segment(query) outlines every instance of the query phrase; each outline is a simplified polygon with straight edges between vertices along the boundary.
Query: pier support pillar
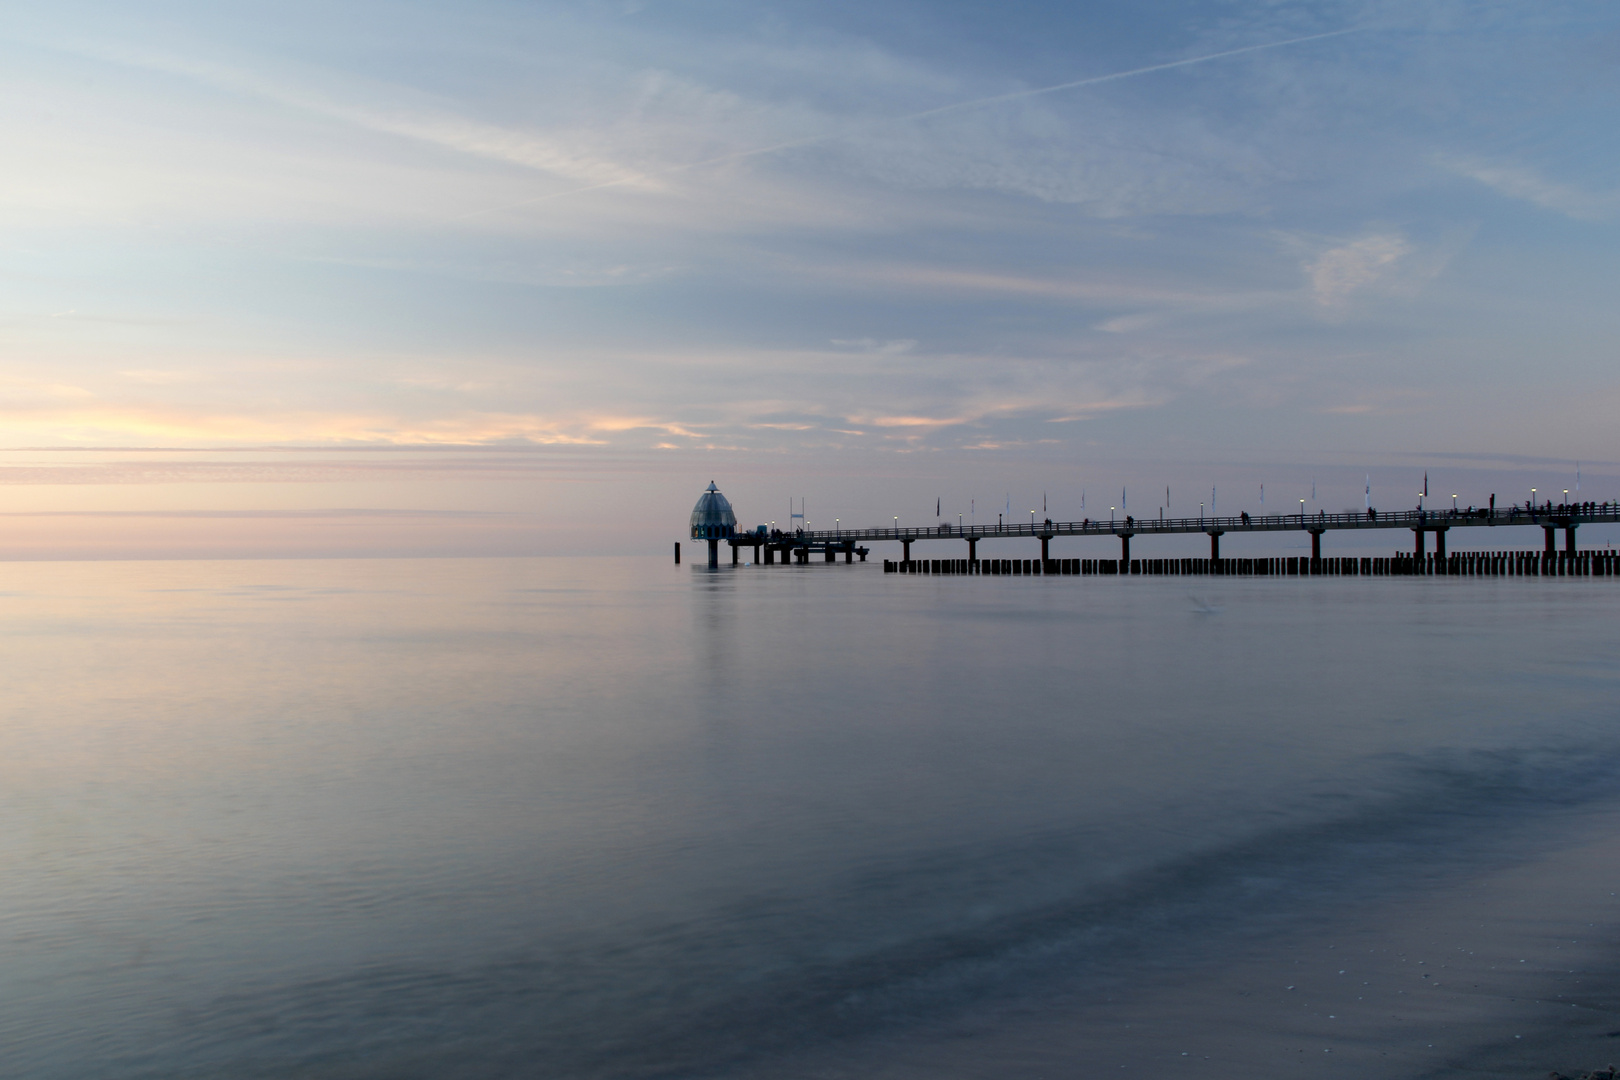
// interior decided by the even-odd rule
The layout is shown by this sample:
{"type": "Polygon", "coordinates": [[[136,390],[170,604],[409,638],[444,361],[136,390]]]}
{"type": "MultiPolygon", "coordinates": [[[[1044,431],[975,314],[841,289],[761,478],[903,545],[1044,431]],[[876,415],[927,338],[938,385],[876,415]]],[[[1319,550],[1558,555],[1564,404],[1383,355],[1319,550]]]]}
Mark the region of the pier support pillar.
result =
{"type": "Polygon", "coordinates": [[[1224,531],[1218,530],[1205,530],[1209,536],[1211,545],[1210,554],[1211,561],[1220,559],[1219,548],[1219,540],[1220,536],[1224,535],[1224,531]]]}
{"type": "Polygon", "coordinates": [[[1576,525],[1573,522],[1565,527],[1565,549],[1567,553],[1571,555],[1575,554],[1577,550],[1576,539],[1576,525]]]}
{"type": "Polygon", "coordinates": [[[1415,557],[1420,561],[1425,557],[1426,541],[1426,535],[1424,530],[1420,528],[1415,528],[1415,557]]]}
{"type": "Polygon", "coordinates": [[[903,561],[908,562],[910,561],[910,549],[912,541],[910,540],[902,540],[903,554],[903,561]]]}
{"type": "Polygon", "coordinates": [[[1447,557],[1445,547],[1447,530],[1443,528],[1435,530],[1436,542],[1436,555],[1437,559],[1443,560],[1447,557]]]}
{"type": "Polygon", "coordinates": [[[680,563],[680,558],[681,554],[679,542],[674,542],[674,563],[678,566],[680,563]]]}
{"type": "Polygon", "coordinates": [[[825,551],[825,562],[830,563],[834,563],[836,560],[836,553],[834,549],[828,546],[825,551]]]}
{"type": "Polygon", "coordinates": [[[718,568],[718,539],[708,539],[708,568],[718,568]]]}
{"type": "Polygon", "coordinates": [[[971,537],[967,539],[968,547],[968,559],[970,564],[977,562],[976,549],[977,538],[971,537]]]}
{"type": "Polygon", "coordinates": [[[1043,565],[1049,561],[1049,545],[1050,537],[1044,535],[1040,537],[1041,543],[1041,560],[1043,565]]]}
{"type": "Polygon", "coordinates": [[[847,547],[844,549],[845,561],[846,565],[853,563],[853,557],[854,553],[852,547],[847,547]]]}
{"type": "Polygon", "coordinates": [[[1556,527],[1551,525],[1544,525],[1545,545],[1544,549],[1547,554],[1551,555],[1556,552],[1556,527]]]}
{"type": "Polygon", "coordinates": [[[775,550],[768,545],[764,549],[764,558],[763,560],[765,565],[773,565],[775,561],[775,550]]]}
{"type": "Polygon", "coordinates": [[[737,545],[733,544],[731,547],[732,561],[732,565],[736,566],[739,562],[739,549],[737,545]]]}
{"type": "Polygon", "coordinates": [[[1314,530],[1310,530],[1311,540],[1311,558],[1315,563],[1321,560],[1321,539],[1323,534],[1323,530],[1314,530]]]}
{"type": "Polygon", "coordinates": [[[1127,568],[1124,572],[1128,572],[1128,567],[1130,560],[1130,540],[1133,534],[1127,533],[1118,534],[1122,544],[1121,555],[1122,564],[1127,568]]]}

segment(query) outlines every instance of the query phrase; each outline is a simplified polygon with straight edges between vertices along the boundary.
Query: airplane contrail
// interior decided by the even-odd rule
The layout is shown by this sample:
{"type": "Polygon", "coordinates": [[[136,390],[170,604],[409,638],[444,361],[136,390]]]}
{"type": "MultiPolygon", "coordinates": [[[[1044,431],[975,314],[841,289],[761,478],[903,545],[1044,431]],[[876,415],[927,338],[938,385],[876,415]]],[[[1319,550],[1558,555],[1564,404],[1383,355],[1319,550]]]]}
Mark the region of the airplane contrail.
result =
{"type": "Polygon", "coordinates": [[[926,119],[931,117],[1091,86],[1255,52],[1286,47],[1361,32],[1365,27],[1352,27],[1339,30],[1224,50],[1219,52],[1080,79],[1043,87],[1011,92],[954,103],[902,115],[871,120],[834,131],[722,155],[663,169],[536,196],[501,206],[472,211],[452,219],[458,220],[670,175],[704,167],[738,161],[846,137],[871,128],[926,119]]]}

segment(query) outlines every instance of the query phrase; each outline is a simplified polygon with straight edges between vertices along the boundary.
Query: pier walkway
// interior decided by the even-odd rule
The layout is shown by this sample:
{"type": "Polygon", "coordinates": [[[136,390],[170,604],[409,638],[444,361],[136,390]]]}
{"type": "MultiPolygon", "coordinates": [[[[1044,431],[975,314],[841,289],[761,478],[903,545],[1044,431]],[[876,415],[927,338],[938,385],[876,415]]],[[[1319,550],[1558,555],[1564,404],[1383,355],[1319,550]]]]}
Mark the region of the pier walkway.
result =
{"type": "Polygon", "coordinates": [[[864,562],[868,543],[887,541],[902,545],[902,563],[912,563],[911,546],[922,541],[966,543],[968,563],[979,563],[978,544],[989,539],[1035,538],[1041,541],[1041,563],[1051,562],[1049,544],[1057,537],[1116,537],[1120,544],[1120,563],[1131,564],[1130,542],[1133,537],[1201,533],[1210,537],[1209,560],[1220,560],[1219,539],[1229,533],[1304,532],[1311,534],[1312,560],[1320,561],[1322,537],[1326,532],[1345,530],[1408,530],[1414,534],[1413,558],[1425,558],[1427,536],[1434,534],[1436,557],[1446,560],[1446,534],[1452,528],[1543,528],[1545,553],[1558,551],[1556,532],[1563,530],[1565,553],[1576,553],[1576,531],[1581,524],[1620,522],[1620,504],[1591,502],[1531,507],[1361,512],[1181,518],[1126,518],[1072,522],[1035,521],[978,526],[945,524],[933,527],[901,527],[737,534],[729,538],[735,563],[738,548],[753,547],[755,562],[808,561],[812,553],[822,554],[829,563],[842,551],[847,563],[858,553],[864,562]]]}

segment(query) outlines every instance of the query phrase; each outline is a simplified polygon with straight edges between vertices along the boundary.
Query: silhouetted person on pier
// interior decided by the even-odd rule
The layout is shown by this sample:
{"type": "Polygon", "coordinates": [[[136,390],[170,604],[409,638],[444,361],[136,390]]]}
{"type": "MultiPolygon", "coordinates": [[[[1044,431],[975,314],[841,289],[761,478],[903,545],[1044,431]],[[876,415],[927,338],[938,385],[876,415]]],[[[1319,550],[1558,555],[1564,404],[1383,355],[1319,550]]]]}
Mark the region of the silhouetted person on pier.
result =
{"type": "Polygon", "coordinates": [[[1240,515],[1240,519],[1242,524],[1246,525],[1250,524],[1250,515],[1244,510],[1240,515]]]}
{"type": "Polygon", "coordinates": [[[1375,508],[1368,507],[1367,514],[1369,520],[1373,521],[1377,521],[1377,513],[1375,508]]]}

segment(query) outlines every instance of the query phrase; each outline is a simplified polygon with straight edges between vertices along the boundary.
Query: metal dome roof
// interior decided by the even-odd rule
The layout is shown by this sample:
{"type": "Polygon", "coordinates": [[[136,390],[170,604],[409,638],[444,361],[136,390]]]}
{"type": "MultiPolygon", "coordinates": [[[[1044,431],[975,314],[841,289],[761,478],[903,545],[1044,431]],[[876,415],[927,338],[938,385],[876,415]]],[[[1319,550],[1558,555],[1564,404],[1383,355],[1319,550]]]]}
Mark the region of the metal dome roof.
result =
{"type": "Polygon", "coordinates": [[[735,528],[736,518],[729,502],[712,480],[705,492],[701,495],[692,512],[690,522],[693,536],[729,536],[735,528]]]}

